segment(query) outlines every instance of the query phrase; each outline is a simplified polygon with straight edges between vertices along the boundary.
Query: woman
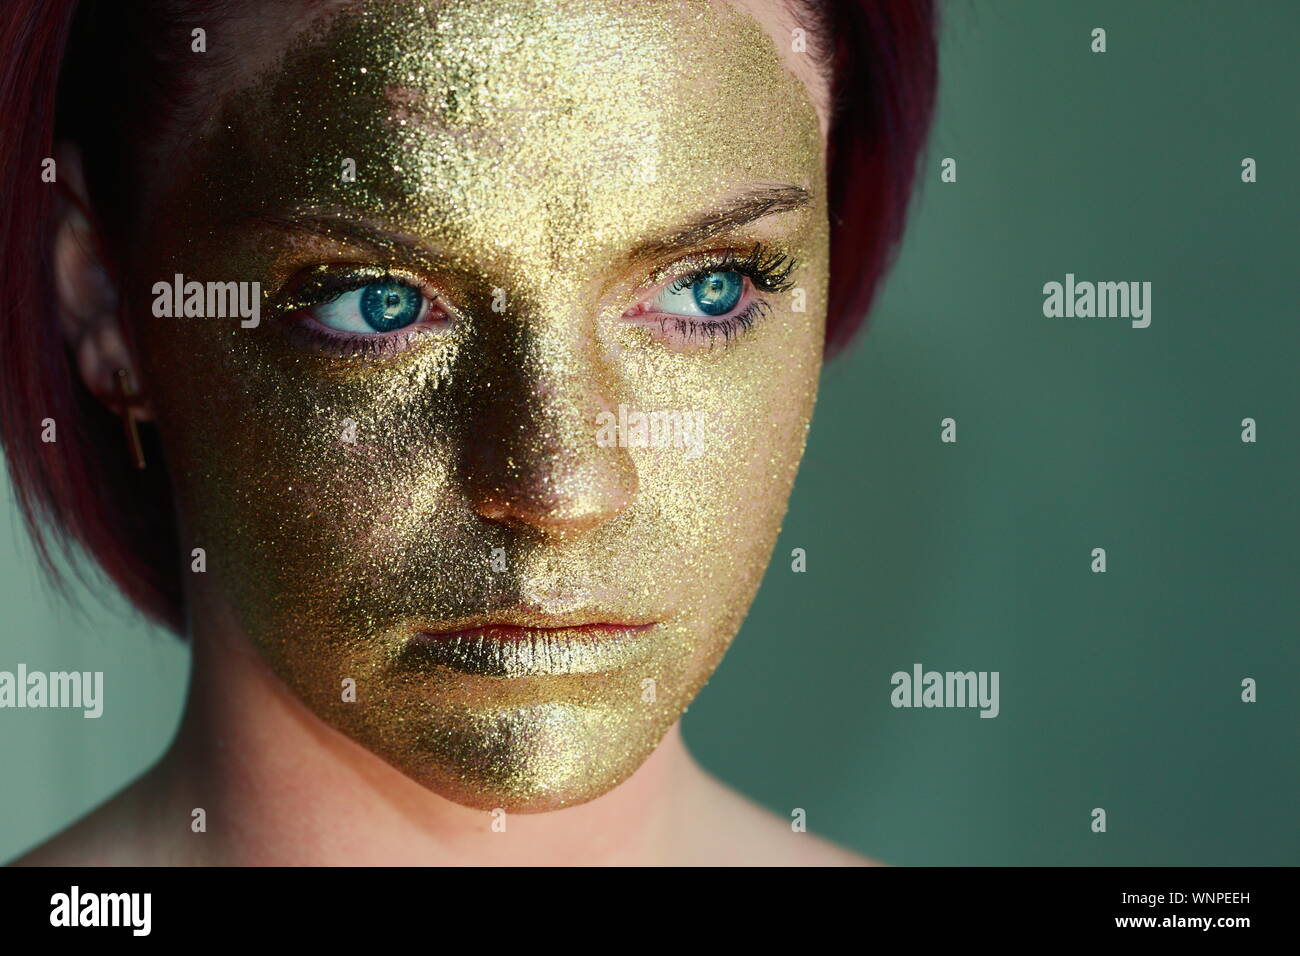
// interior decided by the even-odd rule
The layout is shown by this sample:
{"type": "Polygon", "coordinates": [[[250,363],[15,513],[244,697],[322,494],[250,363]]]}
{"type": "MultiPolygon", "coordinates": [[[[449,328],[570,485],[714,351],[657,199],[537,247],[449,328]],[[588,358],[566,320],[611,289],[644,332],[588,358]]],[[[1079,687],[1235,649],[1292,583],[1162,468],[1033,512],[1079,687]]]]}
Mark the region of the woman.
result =
{"type": "Polygon", "coordinates": [[[726,790],[690,760],[676,723],[739,629],[771,553],[802,451],[824,351],[844,344],[863,317],[900,227],[934,89],[934,26],[927,2],[414,0],[266,5],[252,3],[14,4],[5,11],[3,113],[27,122],[5,137],[5,450],[34,533],[81,543],[142,611],[193,641],[193,679],[182,728],[159,764],[127,790],[23,860],[27,863],[838,863],[859,861],[726,790]]]}

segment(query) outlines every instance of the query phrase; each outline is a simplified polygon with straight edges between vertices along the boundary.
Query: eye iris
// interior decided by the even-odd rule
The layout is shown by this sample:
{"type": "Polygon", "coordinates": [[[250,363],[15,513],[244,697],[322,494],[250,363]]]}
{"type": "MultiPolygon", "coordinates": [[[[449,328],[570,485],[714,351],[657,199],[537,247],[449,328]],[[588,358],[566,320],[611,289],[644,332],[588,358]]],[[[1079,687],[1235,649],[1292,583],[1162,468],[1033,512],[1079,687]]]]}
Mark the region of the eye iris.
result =
{"type": "Polygon", "coordinates": [[[371,284],[365,287],[360,298],[359,311],[366,323],[378,332],[391,331],[411,324],[418,318],[423,298],[417,289],[398,283],[388,282],[371,284]]]}
{"type": "Polygon", "coordinates": [[[707,315],[721,315],[733,309],[740,300],[743,290],[743,278],[739,273],[730,271],[709,272],[695,281],[692,286],[692,292],[695,302],[702,312],[707,315]]]}

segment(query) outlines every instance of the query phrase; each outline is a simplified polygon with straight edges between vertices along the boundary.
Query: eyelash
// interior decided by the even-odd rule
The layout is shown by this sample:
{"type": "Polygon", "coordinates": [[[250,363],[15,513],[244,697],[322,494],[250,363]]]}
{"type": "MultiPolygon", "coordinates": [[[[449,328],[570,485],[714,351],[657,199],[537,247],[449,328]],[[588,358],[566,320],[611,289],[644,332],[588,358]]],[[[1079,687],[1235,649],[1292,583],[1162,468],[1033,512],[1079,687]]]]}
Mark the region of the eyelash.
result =
{"type": "Polygon", "coordinates": [[[707,337],[711,342],[721,336],[725,345],[729,344],[751,328],[758,317],[771,313],[771,306],[767,301],[755,298],[745,309],[733,316],[723,319],[701,319],[670,316],[661,316],[659,323],[661,332],[666,333],[670,325],[673,331],[684,342],[688,344],[697,335],[707,337]]]}
{"type": "MultiPolygon", "coordinates": [[[[715,272],[735,272],[747,278],[756,290],[768,294],[776,294],[787,291],[796,285],[791,276],[797,264],[795,259],[783,252],[771,250],[757,242],[748,254],[741,256],[733,252],[726,253],[723,257],[676,279],[664,288],[676,292],[683,292],[701,278],[715,272]]],[[[728,318],[718,319],[664,315],[659,316],[660,333],[666,335],[669,329],[686,344],[699,335],[712,342],[721,336],[724,345],[729,344],[748,331],[759,318],[772,312],[772,307],[766,299],[756,298],[742,311],[728,318]]]]}
{"type": "Polygon", "coordinates": [[[750,252],[742,258],[732,252],[726,253],[722,259],[708,264],[674,281],[669,287],[676,291],[682,291],[703,276],[716,272],[734,271],[751,279],[755,287],[766,293],[777,293],[788,291],[794,284],[790,277],[797,263],[793,258],[779,251],[770,251],[761,244],[756,244],[750,252]]]}
{"type": "Polygon", "coordinates": [[[288,330],[289,337],[297,343],[343,358],[379,359],[394,356],[417,344],[420,339],[436,334],[424,329],[405,329],[385,335],[364,336],[334,331],[299,321],[291,324],[288,330]]]}
{"type": "MultiPolygon", "coordinates": [[[[299,320],[289,324],[287,331],[294,343],[344,358],[386,358],[404,351],[421,338],[435,334],[425,325],[409,327],[384,335],[358,335],[299,320]]],[[[437,312],[448,318],[437,297],[427,292],[425,284],[411,276],[383,269],[352,270],[341,275],[332,274],[319,266],[315,276],[300,284],[284,308],[284,314],[291,316],[335,301],[350,292],[381,282],[400,282],[418,290],[430,299],[430,316],[437,312]]]]}
{"type": "MultiPolygon", "coordinates": [[[[747,255],[729,252],[676,279],[663,289],[681,292],[711,273],[734,272],[745,277],[756,291],[771,295],[787,291],[795,285],[791,275],[798,262],[791,256],[756,243],[747,255]]],[[[435,334],[426,326],[414,327],[383,335],[357,335],[338,331],[305,321],[293,321],[288,328],[289,337],[299,344],[345,358],[384,358],[393,356],[416,344],[419,339],[435,334]]],[[[686,345],[698,337],[713,342],[720,337],[728,345],[750,329],[758,319],[772,311],[770,303],[764,298],[755,298],[740,312],[724,318],[704,318],[661,314],[658,318],[660,333],[666,336],[670,334],[686,345]]],[[[355,272],[335,277],[322,267],[315,279],[301,284],[284,308],[285,315],[291,315],[333,302],[350,292],[378,282],[397,281],[423,290],[423,284],[410,277],[380,269],[366,270],[364,274],[355,272]]],[[[438,297],[430,295],[430,310],[438,308],[438,297]]]]}

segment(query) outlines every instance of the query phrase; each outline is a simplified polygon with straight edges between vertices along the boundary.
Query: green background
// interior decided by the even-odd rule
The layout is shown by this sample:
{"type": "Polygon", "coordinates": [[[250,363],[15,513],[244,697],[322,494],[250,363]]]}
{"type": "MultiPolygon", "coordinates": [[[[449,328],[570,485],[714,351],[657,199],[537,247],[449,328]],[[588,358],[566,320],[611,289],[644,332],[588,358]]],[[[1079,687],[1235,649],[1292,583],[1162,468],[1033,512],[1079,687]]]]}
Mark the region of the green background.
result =
{"type": "MultiPolygon", "coordinates": [[[[912,864],[1300,864],[1297,609],[1297,284],[1300,229],[1300,6],[1290,2],[997,2],[945,4],[939,113],[907,240],[864,340],[827,369],[805,462],[767,579],[733,649],[685,719],[685,739],[707,768],[781,814],[804,808],[811,829],[889,863],[912,864]],[[889,675],[916,662],[935,670],[1000,671],[1000,716],[981,720],[974,709],[893,709],[889,675]],[[1152,281],[1152,326],[1134,330],[1125,319],[1045,319],[1041,287],[1070,273],[1081,280],[1152,281]],[[939,421],[955,418],[959,442],[940,443],[939,421]],[[1256,158],[1259,182],[1241,183],[1240,160],[1256,158]],[[957,183],[939,181],[941,158],[957,159],[957,183]],[[1092,548],[1107,549],[1108,573],[1090,572],[1092,548]],[[1092,807],[1107,809],[1107,833],[1090,832],[1092,807]],[[1090,31],[1106,28],[1108,52],[1090,53],[1090,31]],[[1258,443],[1240,442],[1242,418],[1258,421],[1258,443]],[[1258,681],[1258,703],[1240,702],[1242,678],[1258,681]],[[806,548],[807,572],[792,573],[789,553],[806,548]]],[[[189,657],[179,642],[136,623],[117,600],[84,597],[82,614],[48,593],[11,506],[0,517],[0,668],[104,670],[109,706],[97,722],[68,711],[0,711],[0,858],[9,858],[52,834],[133,778],[162,752],[179,718],[189,657]]]]}

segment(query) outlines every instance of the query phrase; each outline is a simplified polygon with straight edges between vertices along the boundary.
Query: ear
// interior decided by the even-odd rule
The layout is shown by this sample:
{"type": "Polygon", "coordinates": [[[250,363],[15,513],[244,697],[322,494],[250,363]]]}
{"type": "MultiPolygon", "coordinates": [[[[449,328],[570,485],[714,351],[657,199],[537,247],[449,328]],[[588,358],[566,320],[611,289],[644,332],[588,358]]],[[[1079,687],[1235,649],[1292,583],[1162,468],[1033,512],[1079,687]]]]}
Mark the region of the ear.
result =
{"type": "MultiPolygon", "coordinates": [[[[52,254],[59,320],[63,336],[75,356],[79,375],[90,392],[115,413],[124,409],[117,377],[118,369],[127,369],[136,395],[147,395],[137,362],[130,351],[121,325],[119,288],[101,252],[103,237],[85,212],[90,209],[80,151],[69,143],[60,143],[55,153],[60,189],[56,204],[52,254]]],[[[137,398],[133,404],[137,420],[149,420],[154,416],[147,399],[137,398]]]]}

